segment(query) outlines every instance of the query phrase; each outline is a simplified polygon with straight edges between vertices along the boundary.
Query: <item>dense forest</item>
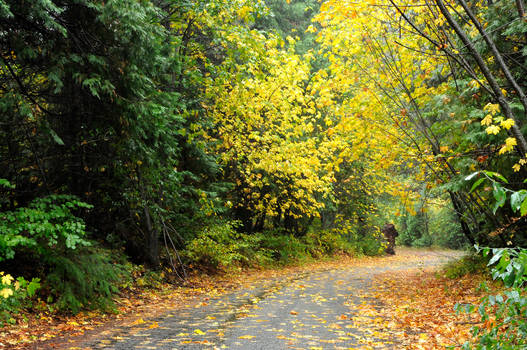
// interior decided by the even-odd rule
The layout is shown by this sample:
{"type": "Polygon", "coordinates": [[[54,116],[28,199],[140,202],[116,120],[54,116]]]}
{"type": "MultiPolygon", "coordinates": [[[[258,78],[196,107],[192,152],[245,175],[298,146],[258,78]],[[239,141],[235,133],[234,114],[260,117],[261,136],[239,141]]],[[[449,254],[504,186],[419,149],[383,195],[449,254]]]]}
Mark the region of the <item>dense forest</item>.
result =
{"type": "MultiPolygon", "coordinates": [[[[0,272],[16,277],[24,293],[8,288],[12,282],[3,277],[2,323],[10,319],[8,312],[36,294],[58,309],[75,311],[109,301],[119,280],[130,273],[130,263],[147,265],[152,271],[169,267],[174,281],[183,280],[191,267],[213,271],[232,267],[283,264],[308,256],[316,258],[340,252],[371,255],[382,253],[385,243],[379,228],[392,221],[399,231],[398,244],[418,246],[444,246],[457,249],[478,246],[495,248],[495,256],[506,261],[525,255],[527,196],[525,187],[527,143],[525,136],[527,101],[527,23],[524,0],[473,1],[463,0],[384,1],[300,0],[22,0],[0,0],[0,272]]],[[[523,276],[527,259],[514,278],[523,276]]]]}

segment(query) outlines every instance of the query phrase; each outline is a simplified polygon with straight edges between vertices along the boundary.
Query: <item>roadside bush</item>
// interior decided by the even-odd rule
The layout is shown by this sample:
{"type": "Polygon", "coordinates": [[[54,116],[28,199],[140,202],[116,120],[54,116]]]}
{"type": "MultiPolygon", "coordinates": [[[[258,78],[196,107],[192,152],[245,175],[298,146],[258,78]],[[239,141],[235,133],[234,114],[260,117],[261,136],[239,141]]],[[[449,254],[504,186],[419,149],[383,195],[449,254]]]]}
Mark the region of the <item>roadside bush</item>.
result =
{"type": "MultiPolygon", "coordinates": [[[[408,214],[399,217],[398,227],[401,227],[397,241],[400,244],[407,246],[415,246],[416,242],[421,239],[426,232],[425,217],[417,207],[416,208],[417,213],[414,215],[408,214]]],[[[426,238],[420,241],[421,247],[428,243],[426,238]]]]}
{"type": "Polygon", "coordinates": [[[421,247],[419,248],[425,247],[429,247],[433,245],[434,243],[432,236],[427,232],[423,232],[423,234],[419,238],[415,240],[412,244],[415,247],[421,247]]]}
{"type": "Polygon", "coordinates": [[[183,255],[189,263],[216,270],[227,270],[244,266],[264,266],[277,263],[283,265],[305,261],[312,258],[319,258],[333,255],[337,253],[345,253],[351,255],[365,254],[370,255],[377,255],[384,250],[380,237],[381,233],[376,231],[372,237],[366,236],[360,239],[343,228],[327,230],[309,231],[305,236],[299,237],[286,233],[281,230],[270,230],[259,233],[247,234],[236,232],[238,222],[219,222],[211,225],[204,229],[186,245],[183,255]]]}
{"type": "Polygon", "coordinates": [[[370,236],[365,236],[357,242],[359,248],[361,253],[368,256],[374,256],[379,255],[384,251],[385,247],[385,246],[382,241],[378,238],[370,236]]]}
{"type": "Polygon", "coordinates": [[[66,195],[52,195],[35,199],[26,207],[22,207],[12,211],[0,212],[0,261],[14,258],[17,250],[25,250],[37,256],[46,256],[64,253],[69,250],[74,250],[78,247],[91,245],[85,238],[86,234],[84,221],[74,215],[74,211],[81,209],[89,209],[93,206],[80,201],[77,197],[66,195]]]}
{"type": "Polygon", "coordinates": [[[267,263],[271,260],[269,251],[264,246],[262,235],[249,235],[236,232],[237,222],[219,222],[211,225],[203,229],[197,236],[188,243],[183,254],[188,260],[203,266],[215,269],[230,269],[241,266],[255,266],[267,263]]]}
{"type": "Polygon", "coordinates": [[[448,278],[452,279],[456,279],[464,276],[468,274],[484,273],[488,272],[487,264],[488,260],[478,254],[473,253],[462,258],[458,260],[450,262],[443,268],[444,275],[448,278]]]}
{"type": "Polygon", "coordinates": [[[326,230],[309,232],[304,238],[311,256],[315,257],[319,257],[336,254],[340,252],[352,255],[357,254],[358,248],[355,243],[350,241],[344,237],[342,231],[339,229],[334,229],[330,230],[326,230]]]}
{"type": "MultiPolygon", "coordinates": [[[[494,280],[501,280],[507,288],[506,292],[495,295],[490,295],[483,297],[477,309],[480,315],[483,326],[476,326],[472,328],[473,341],[468,341],[463,345],[462,349],[523,349],[527,341],[527,298],[525,294],[524,287],[527,281],[527,249],[517,248],[506,248],[496,249],[484,248],[481,252],[484,258],[490,259],[487,266],[492,266],[491,273],[494,280]]],[[[456,304],[456,311],[474,312],[477,306],[467,304],[456,304]]]]}
{"type": "MultiPolygon", "coordinates": [[[[57,310],[67,310],[75,313],[86,307],[108,308],[112,305],[111,297],[118,289],[114,286],[124,273],[124,269],[119,264],[115,264],[106,250],[93,248],[93,243],[87,239],[86,227],[83,219],[76,215],[82,210],[91,209],[91,205],[80,201],[77,197],[68,195],[52,195],[35,199],[26,206],[12,211],[0,212],[0,262],[16,261],[18,253],[25,263],[24,273],[39,274],[43,281],[42,292],[57,310]],[[32,266],[39,266],[39,270],[31,271],[32,266]]],[[[30,283],[20,276],[12,285],[3,285],[0,289],[3,293],[2,310],[11,313],[30,306],[25,301],[30,300],[40,286],[40,278],[33,278],[30,283]]],[[[9,188],[13,187],[6,181],[1,181],[0,186],[9,188]]],[[[1,281],[6,282],[12,278],[6,274],[1,281]]]]}
{"type": "Polygon", "coordinates": [[[28,281],[22,277],[14,278],[10,274],[6,274],[2,271],[0,271],[0,327],[4,326],[7,323],[14,323],[15,321],[12,315],[18,313],[20,309],[31,307],[34,298],[37,290],[40,288],[40,278],[34,278],[30,281],[28,281]]]}
{"type": "Polygon", "coordinates": [[[126,276],[126,270],[123,265],[114,262],[108,250],[90,248],[81,250],[67,256],[61,255],[50,257],[47,261],[51,269],[45,280],[45,284],[50,290],[50,296],[55,300],[54,304],[57,309],[70,311],[77,314],[82,308],[99,308],[108,311],[113,308],[112,295],[118,292],[117,283],[126,276]]]}
{"type": "Polygon", "coordinates": [[[273,260],[285,265],[291,263],[305,260],[311,257],[309,250],[308,245],[295,236],[282,233],[281,231],[268,231],[263,233],[262,242],[262,247],[271,252],[271,256],[273,260]]]}

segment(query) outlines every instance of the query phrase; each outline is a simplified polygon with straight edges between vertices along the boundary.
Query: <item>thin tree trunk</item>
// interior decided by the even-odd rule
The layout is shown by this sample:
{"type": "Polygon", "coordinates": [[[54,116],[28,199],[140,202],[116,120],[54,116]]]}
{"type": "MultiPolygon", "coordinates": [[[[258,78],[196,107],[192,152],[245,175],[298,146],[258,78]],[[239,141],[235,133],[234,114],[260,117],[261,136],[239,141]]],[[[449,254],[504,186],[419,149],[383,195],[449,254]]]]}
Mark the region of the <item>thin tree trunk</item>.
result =
{"type": "MultiPolygon", "coordinates": [[[[527,112],[527,97],[522,89],[513,76],[493,40],[490,38],[485,30],[465,1],[466,0],[458,0],[468,16],[492,51],[497,63],[498,63],[506,78],[518,95],[521,102],[524,107],[525,114],[527,112]]],[[[522,6],[521,0],[517,0],[516,3],[520,3],[520,6],[522,6]]]]}
{"type": "Polygon", "coordinates": [[[441,12],[447,21],[454,30],[463,43],[470,51],[477,63],[490,86],[506,118],[510,118],[515,122],[509,131],[512,136],[517,140],[517,149],[520,155],[523,157],[527,154],[527,143],[519,127],[519,124],[517,119],[512,112],[511,108],[495,78],[481,56],[476,49],[473,43],[450,13],[446,8],[442,0],[435,0],[441,12]]]}
{"type": "MultiPolygon", "coordinates": [[[[523,0],[516,0],[516,5],[519,17],[522,19],[526,18],[525,17],[525,8],[523,2],[523,0]]],[[[527,44],[527,33],[525,33],[524,36],[524,38],[527,44]]],[[[526,112],[527,114],[527,109],[526,112]]]]}
{"type": "Polygon", "coordinates": [[[476,241],[470,229],[470,228],[464,219],[461,213],[461,208],[458,199],[455,194],[451,191],[448,191],[450,197],[453,205],[454,206],[454,210],[461,226],[462,230],[463,233],[472,246],[476,244],[476,241]]]}
{"type": "Polygon", "coordinates": [[[144,187],[142,181],[141,174],[139,168],[136,169],[138,180],[138,184],[142,199],[145,204],[143,207],[143,212],[145,217],[147,230],[145,239],[147,247],[146,248],[146,255],[147,261],[151,266],[155,268],[159,267],[160,262],[159,255],[160,251],[159,247],[159,232],[154,226],[150,210],[146,204],[148,202],[144,187]]]}

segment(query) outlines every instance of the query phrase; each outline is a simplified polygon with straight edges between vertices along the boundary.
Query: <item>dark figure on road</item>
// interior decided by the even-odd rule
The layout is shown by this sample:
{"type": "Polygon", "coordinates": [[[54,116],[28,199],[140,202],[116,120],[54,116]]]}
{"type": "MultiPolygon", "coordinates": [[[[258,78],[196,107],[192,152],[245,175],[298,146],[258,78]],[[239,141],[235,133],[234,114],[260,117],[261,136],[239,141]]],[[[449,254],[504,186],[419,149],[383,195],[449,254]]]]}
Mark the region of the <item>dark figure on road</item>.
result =
{"type": "Polygon", "coordinates": [[[388,243],[388,244],[385,250],[386,253],[391,255],[395,255],[395,250],[394,252],[395,244],[395,239],[398,235],[398,233],[393,224],[389,223],[388,223],[383,226],[382,231],[382,232],[388,243]]]}

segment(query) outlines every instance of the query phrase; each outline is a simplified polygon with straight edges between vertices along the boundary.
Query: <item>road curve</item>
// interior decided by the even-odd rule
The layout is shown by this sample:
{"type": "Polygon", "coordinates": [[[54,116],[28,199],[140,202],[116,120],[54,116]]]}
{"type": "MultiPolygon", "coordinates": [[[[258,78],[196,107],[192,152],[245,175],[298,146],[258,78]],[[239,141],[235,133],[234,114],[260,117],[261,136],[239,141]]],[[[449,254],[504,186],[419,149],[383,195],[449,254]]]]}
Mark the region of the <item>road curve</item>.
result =
{"type": "Polygon", "coordinates": [[[82,344],[73,344],[63,349],[171,349],[235,349],[244,350],[273,349],[396,349],[398,342],[397,335],[387,335],[374,327],[366,327],[358,319],[372,317],[368,311],[382,306],[373,296],[371,285],[373,277],[379,273],[440,266],[446,262],[461,256],[461,252],[403,250],[397,256],[365,260],[356,264],[335,269],[298,274],[270,280],[263,280],[250,288],[241,290],[148,320],[144,323],[107,329],[103,332],[85,340],[82,344]]]}

